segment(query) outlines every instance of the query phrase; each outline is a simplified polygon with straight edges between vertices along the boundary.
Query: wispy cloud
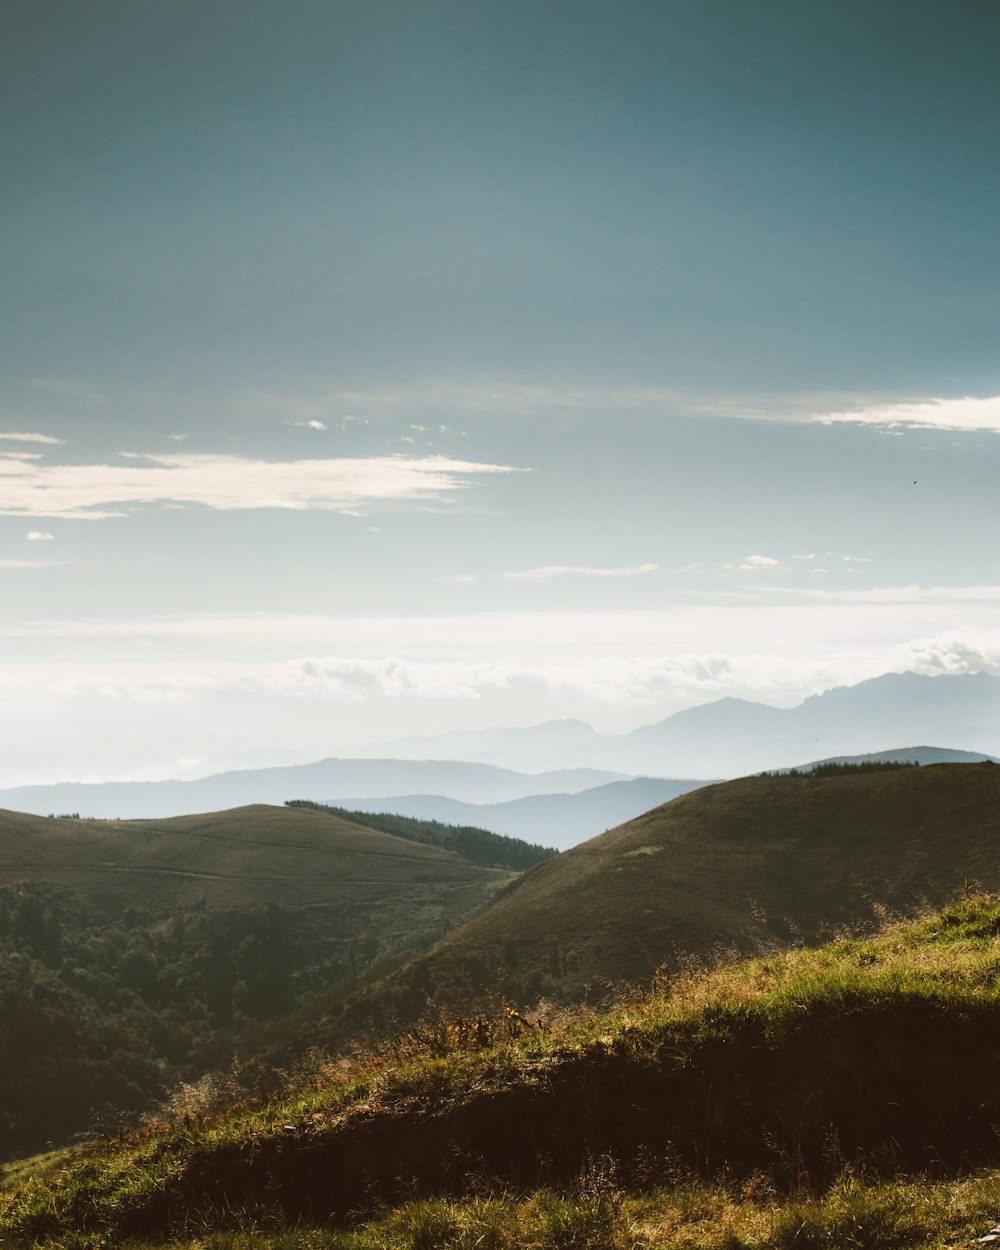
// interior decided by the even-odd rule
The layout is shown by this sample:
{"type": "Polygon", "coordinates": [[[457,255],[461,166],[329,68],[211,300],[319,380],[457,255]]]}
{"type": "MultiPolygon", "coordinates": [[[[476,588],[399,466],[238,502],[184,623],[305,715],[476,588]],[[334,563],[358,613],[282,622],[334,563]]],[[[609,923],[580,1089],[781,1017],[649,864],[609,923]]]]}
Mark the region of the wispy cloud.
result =
{"type": "Polygon", "coordinates": [[[813,414],[815,419],[826,424],[843,423],[863,424],[888,429],[918,428],[971,432],[1000,432],[1000,396],[989,397],[935,398],[912,402],[880,403],[856,409],[813,414]]]}
{"type": "Polygon", "coordinates": [[[504,579],[516,581],[535,582],[546,582],[569,577],[596,578],[624,578],[648,575],[659,571],[659,566],[653,563],[644,563],[631,565],[608,567],[594,567],[570,565],[545,566],[521,571],[506,572],[499,575],[504,579]]]}
{"type": "Polygon", "coordinates": [[[0,478],[3,482],[0,515],[96,520],[125,515],[129,509],[142,505],[193,504],[216,510],[264,509],[324,510],[359,516],[368,506],[439,501],[466,488],[474,476],[517,472],[510,466],[453,460],[442,456],[315,459],[278,462],[219,455],[127,455],[123,465],[42,465],[0,457],[0,478]]]}
{"type": "Polygon", "coordinates": [[[65,441],[56,437],[34,432],[0,432],[0,440],[16,442],[21,442],[54,445],[61,445],[65,441]]]}
{"type": "Polygon", "coordinates": [[[55,535],[49,532],[35,530],[31,530],[26,535],[26,541],[33,542],[51,541],[55,539],[55,535]]]}
{"type": "Polygon", "coordinates": [[[2,559],[0,562],[0,569],[9,570],[35,569],[45,567],[54,562],[44,561],[38,561],[15,559],[2,559]]]}
{"type": "Polygon", "coordinates": [[[329,427],[322,421],[316,418],[307,420],[294,422],[294,425],[300,428],[304,428],[316,431],[325,431],[329,427]]]}
{"type": "Polygon", "coordinates": [[[901,403],[885,395],[868,392],[729,390],[702,387],[626,386],[568,378],[542,382],[528,375],[485,375],[457,378],[416,377],[395,385],[360,389],[331,386],[310,391],[253,390],[234,398],[236,404],[258,410],[281,411],[292,424],[312,418],[328,418],[339,422],[361,419],[356,414],[419,414],[416,419],[443,432],[461,433],[444,422],[484,414],[598,413],[641,416],[670,414],[710,418],[734,418],[771,423],[793,423],[834,420],[866,420],[866,416],[896,409],[999,401],[918,399],[901,403]]]}

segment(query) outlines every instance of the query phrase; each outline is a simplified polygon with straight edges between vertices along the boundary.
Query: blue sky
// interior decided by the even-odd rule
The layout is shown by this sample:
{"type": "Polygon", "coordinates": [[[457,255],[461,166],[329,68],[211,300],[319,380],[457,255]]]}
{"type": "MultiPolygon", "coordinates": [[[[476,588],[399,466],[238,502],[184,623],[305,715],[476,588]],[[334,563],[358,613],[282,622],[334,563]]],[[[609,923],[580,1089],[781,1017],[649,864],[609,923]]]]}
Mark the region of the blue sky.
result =
{"type": "Polygon", "coordinates": [[[4,221],[0,294],[0,683],[8,709],[0,781],[192,773],[243,760],[316,757],[402,734],[581,715],[605,729],[626,729],[725,693],[780,703],[890,669],[1000,671],[997,479],[1000,466],[1000,166],[995,153],[1000,13],[992,3],[692,2],[403,3],[11,0],[0,59],[4,221]]]}

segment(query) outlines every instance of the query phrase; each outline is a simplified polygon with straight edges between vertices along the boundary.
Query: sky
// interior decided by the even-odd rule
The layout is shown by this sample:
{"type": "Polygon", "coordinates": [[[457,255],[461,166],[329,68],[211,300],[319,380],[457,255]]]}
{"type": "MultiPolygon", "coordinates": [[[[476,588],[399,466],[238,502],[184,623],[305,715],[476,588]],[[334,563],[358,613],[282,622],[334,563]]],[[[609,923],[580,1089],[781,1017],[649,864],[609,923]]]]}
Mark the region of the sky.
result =
{"type": "Polygon", "coordinates": [[[996,150],[1000,8],[985,0],[238,0],[6,0],[0,55],[0,692],[0,783],[198,776],[221,768],[310,760],[411,734],[578,717],[617,733],[725,695],[790,706],[809,694],[890,671],[1000,673],[1000,163],[996,150]]]}

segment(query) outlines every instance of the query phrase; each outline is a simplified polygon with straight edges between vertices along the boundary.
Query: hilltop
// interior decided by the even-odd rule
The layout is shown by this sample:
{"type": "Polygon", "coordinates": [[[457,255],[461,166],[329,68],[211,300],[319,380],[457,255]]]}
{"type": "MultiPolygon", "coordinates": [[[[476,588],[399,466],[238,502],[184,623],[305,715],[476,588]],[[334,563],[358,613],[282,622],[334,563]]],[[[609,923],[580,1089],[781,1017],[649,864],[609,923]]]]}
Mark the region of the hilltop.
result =
{"type": "Polygon", "coordinates": [[[343,907],[346,903],[383,902],[390,888],[401,898],[419,887],[468,886],[496,880],[504,874],[478,868],[449,850],[401,839],[322,811],[257,804],[224,811],[161,819],[108,821],[67,817],[45,818],[18,812],[0,811],[0,884],[27,879],[70,886],[94,906],[171,908],[202,900],[210,907],[285,905],[343,907]]]}
{"type": "Polygon", "coordinates": [[[874,922],[887,909],[942,902],[967,881],[1000,887],[1000,767],[986,763],[839,771],[834,775],[761,775],[697,789],[549,860],[508,886],[466,922],[404,968],[329,1003],[324,1024],[318,999],[310,1011],[310,1035],[340,1037],[366,1018],[412,1020],[428,1001],[447,1004],[499,996],[527,1009],[543,998],[557,1002],[598,1001],[616,984],[646,980],[658,968],[675,969],[691,958],[714,958],[824,939],[840,926],[874,922]]]}
{"type": "Polygon", "coordinates": [[[525,865],[549,853],[484,831],[425,830],[418,822],[397,821],[395,833],[374,829],[325,811],[258,806],[166,820],[109,822],[0,812],[0,1158],[91,1127],[94,1115],[114,1123],[162,1095],[166,1086],[223,1064],[263,1025],[286,1016],[311,995],[431,944],[472,912],[525,865]]]}
{"type": "Polygon", "coordinates": [[[961,1244],[990,1229],[1000,1188],[1000,1093],[992,1079],[999,1009],[1000,901],[981,895],[873,934],[664,978],[626,995],[606,1014],[576,1013],[558,1022],[518,1014],[442,1019],[374,1052],[323,1064],[275,1097],[214,1110],[189,1098],[136,1135],[13,1166],[0,1189],[0,1239],[12,1246],[170,1245],[193,1248],[253,1247],[257,1250],[429,1250],[686,1247],[692,1250],[850,1246],[881,1250],[961,1244]]]}

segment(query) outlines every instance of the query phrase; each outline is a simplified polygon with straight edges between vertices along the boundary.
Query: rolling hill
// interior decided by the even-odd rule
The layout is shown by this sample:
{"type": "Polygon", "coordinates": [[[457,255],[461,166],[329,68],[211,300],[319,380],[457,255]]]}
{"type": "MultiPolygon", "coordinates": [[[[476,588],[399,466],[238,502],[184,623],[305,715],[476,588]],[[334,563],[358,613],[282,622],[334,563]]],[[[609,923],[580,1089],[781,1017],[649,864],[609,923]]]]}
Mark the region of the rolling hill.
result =
{"type": "MultiPolygon", "coordinates": [[[[412,953],[443,935],[516,874],[511,869],[474,862],[445,847],[428,845],[313,810],[252,806],[235,810],[162,820],[108,822],[0,812],[0,1157],[89,1128],[95,1112],[105,1118],[140,1108],[178,1079],[191,1079],[230,1060],[235,1046],[264,1024],[286,1015],[310,995],[364,972],[375,961],[412,953]]],[[[494,863],[503,858],[503,840],[484,832],[474,850],[494,863]]]]}
{"type": "Polygon", "coordinates": [[[91,906],[121,909],[128,906],[165,911],[201,900],[210,909],[280,906],[298,908],[405,907],[408,899],[419,898],[422,908],[453,890],[464,896],[461,907],[473,907],[485,888],[507,877],[504,871],[471,865],[451,851],[408,841],[310,809],[254,805],[225,811],[157,820],[125,821],[41,817],[15,812],[0,812],[0,885],[26,880],[69,887],[91,906]]]}
{"type": "Polygon", "coordinates": [[[331,1003],[325,1027],[317,1018],[312,1026],[336,1036],[368,1012],[411,1020],[429,1003],[463,1002],[492,995],[526,1008],[541,1000],[601,999],[611,984],[648,980],[658,967],[677,968],[690,958],[714,959],[722,952],[747,952],[821,938],[841,926],[869,923],[887,908],[910,908],[923,901],[940,902],[969,882],[1000,887],[1000,768],[987,763],[882,769],[834,776],[762,775],[697,789],[564,853],[515,881],[469,920],[399,972],[359,992],[354,1001],[331,1003]]]}

